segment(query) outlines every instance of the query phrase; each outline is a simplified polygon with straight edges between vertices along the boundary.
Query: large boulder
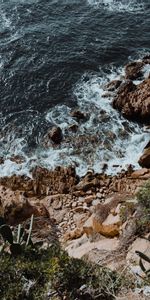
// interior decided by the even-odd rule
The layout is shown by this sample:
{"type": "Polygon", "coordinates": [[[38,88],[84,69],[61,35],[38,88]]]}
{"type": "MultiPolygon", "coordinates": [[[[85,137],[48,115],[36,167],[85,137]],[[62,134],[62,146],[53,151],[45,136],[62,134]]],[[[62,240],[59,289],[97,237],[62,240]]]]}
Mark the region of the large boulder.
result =
{"type": "Polygon", "coordinates": [[[122,115],[128,119],[135,121],[140,121],[138,122],[150,124],[150,79],[146,79],[141,83],[136,86],[131,82],[133,81],[128,81],[121,85],[118,90],[117,96],[114,98],[113,103],[113,107],[119,110],[122,114],[122,115]]]}
{"type": "Polygon", "coordinates": [[[147,148],[146,149],[145,147],[144,152],[140,158],[138,162],[141,167],[146,168],[150,168],[150,147],[147,148]]]}

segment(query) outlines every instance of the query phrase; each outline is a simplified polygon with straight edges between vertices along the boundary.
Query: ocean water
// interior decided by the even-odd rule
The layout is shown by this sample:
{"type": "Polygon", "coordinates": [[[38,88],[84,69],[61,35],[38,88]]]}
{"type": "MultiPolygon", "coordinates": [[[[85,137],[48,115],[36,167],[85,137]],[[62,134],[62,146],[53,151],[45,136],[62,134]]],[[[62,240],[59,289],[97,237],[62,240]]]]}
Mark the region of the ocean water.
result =
{"type": "MultiPolygon", "coordinates": [[[[0,165],[0,176],[15,174],[29,174],[30,169],[36,165],[40,165],[49,168],[53,168],[57,165],[75,165],[78,173],[82,175],[90,168],[100,173],[104,163],[108,164],[108,173],[115,173],[131,163],[137,167],[137,161],[144,147],[149,140],[150,134],[146,128],[123,119],[111,106],[113,95],[106,96],[105,84],[113,79],[122,78],[123,74],[123,67],[126,63],[135,59],[139,59],[150,52],[150,0],[10,0],[0,0],[0,156],[5,159],[4,164],[0,165]],[[55,146],[44,142],[46,134],[55,124],[63,129],[64,139],[60,146],[55,146]],[[87,115],[86,121],[80,123],[78,131],[74,134],[68,130],[70,125],[78,123],[71,117],[70,112],[77,107],[87,115]],[[17,154],[23,157],[23,162],[18,164],[9,159],[17,154]]],[[[149,66],[142,70],[145,77],[149,75],[149,66]]]]}

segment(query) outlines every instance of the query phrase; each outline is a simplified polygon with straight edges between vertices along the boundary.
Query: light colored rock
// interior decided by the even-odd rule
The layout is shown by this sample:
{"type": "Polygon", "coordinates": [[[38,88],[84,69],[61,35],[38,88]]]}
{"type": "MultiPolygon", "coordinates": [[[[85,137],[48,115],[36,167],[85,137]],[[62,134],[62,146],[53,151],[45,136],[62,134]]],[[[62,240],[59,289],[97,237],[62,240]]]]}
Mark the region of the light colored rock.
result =
{"type": "Polygon", "coordinates": [[[82,237],[76,240],[71,242],[67,247],[66,250],[71,257],[77,258],[81,258],[85,255],[89,253],[91,250],[96,249],[104,251],[113,251],[117,249],[119,243],[117,239],[114,239],[112,244],[112,240],[108,239],[105,238],[97,242],[91,242],[87,239],[86,235],[83,235],[82,237]]]}
{"type": "MultiPolygon", "coordinates": [[[[81,228],[76,228],[68,232],[64,235],[64,239],[65,241],[70,240],[76,239],[82,236],[83,234],[83,229],[81,228]]],[[[71,227],[74,228],[74,226],[71,227]]]]}
{"type": "Polygon", "coordinates": [[[96,194],[97,199],[98,197],[100,200],[103,196],[103,194],[99,192],[96,194]]]}
{"type": "Polygon", "coordinates": [[[78,207],[77,206],[77,202],[73,202],[72,204],[72,208],[78,207]]]}
{"type": "Polygon", "coordinates": [[[121,223],[120,216],[118,214],[114,216],[113,214],[109,214],[109,215],[106,219],[102,224],[105,225],[109,225],[107,226],[112,225],[119,225],[120,227],[121,223]]]}
{"type": "Polygon", "coordinates": [[[93,232],[93,215],[91,215],[85,223],[84,223],[83,228],[84,234],[85,232],[88,236],[92,234],[93,232]]]}
{"type": "Polygon", "coordinates": [[[100,199],[96,199],[92,201],[92,205],[95,206],[99,204],[100,203],[101,203],[100,199]]]}
{"type": "MultiPolygon", "coordinates": [[[[139,266],[139,257],[136,253],[136,251],[139,251],[143,253],[149,257],[150,257],[150,242],[148,240],[141,238],[137,238],[130,247],[127,255],[126,258],[127,263],[134,273],[136,269],[136,272],[140,273],[141,276],[144,276],[144,274],[139,266]]],[[[142,259],[143,264],[146,269],[149,269],[150,265],[149,263],[143,260],[142,259]]]]}
{"type": "Polygon", "coordinates": [[[94,199],[95,199],[95,195],[90,195],[84,198],[84,202],[88,204],[91,204],[94,199]]]}

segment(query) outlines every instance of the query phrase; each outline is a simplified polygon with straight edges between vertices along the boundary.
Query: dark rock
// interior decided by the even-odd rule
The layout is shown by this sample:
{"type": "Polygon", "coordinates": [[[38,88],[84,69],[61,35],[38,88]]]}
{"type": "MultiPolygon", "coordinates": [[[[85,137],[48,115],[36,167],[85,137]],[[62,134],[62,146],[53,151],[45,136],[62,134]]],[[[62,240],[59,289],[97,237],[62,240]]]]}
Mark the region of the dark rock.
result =
{"type": "Polygon", "coordinates": [[[150,168],[150,147],[146,147],[143,154],[140,158],[138,162],[141,167],[144,168],[150,168]]]}
{"type": "Polygon", "coordinates": [[[60,144],[63,138],[63,136],[62,131],[60,127],[56,127],[54,126],[50,131],[48,134],[49,138],[56,144],[60,144]]]}
{"type": "Polygon", "coordinates": [[[11,161],[17,163],[15,164],[20,164],[24,162],[25,162],[25,158],[23,156],[17,155],[13,155],[15,156],[12,156],[9,158],[11,161]]]}
{"type": "Polygon", "coordinates": [[[117,88],[121,85],[122,81],[120,80],[114,80],[110,82],[106,85],[106,89],[109,91],[115,91],[117,89],[119,89],[117,88]]]}
{"type": "Polygon", "coordinates": [[[144,62],[140,62],[136,61],[137,62],[133,62],[126,65],[125,69],[126,79],[135,80],[141,77],[142,77],[143,73],[142,75],[142,69],[144,65],[144,62]]]}
{"type": "Polygon", "coordinates": [[[2,157],[0,157],[0,164],[4,164],[4,158],[2,157]]]}
{"type": "Polygon", "coordinates": [[[78,125],[74,124],[73,124],[69,126],[69,130],[73,132],[74,133],[76,133],[78,129],[78,125]]]}
{"type": "Polygon", "coordinates": [[[86,115],[82,112],[79,110],[75,110],[70,113],[70,114],[72,117],[77,119],[77,121],[84,120],[86,119],[86,115]]]}

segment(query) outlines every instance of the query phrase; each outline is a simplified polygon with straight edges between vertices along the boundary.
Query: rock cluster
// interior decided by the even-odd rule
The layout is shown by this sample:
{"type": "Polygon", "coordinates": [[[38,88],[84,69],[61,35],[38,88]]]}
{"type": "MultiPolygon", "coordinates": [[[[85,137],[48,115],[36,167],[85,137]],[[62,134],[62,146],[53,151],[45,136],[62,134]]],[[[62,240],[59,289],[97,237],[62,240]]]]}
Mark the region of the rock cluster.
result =
{"type": "MultiPolygon", "coordinates": [[[[145,80],[143,73],[143,67],[147,65],[150,65],[150,58],[146,57],[141,61],[133,62],[129,64],[125,67],[125,80],[121,84],[117,85],[115,89],[118,88],[117,91],[116,95],[114,98],[113,103],[113,107],[120,111],[124,117],[130,120],[137,121],[143,123],[150,123],[150,80],[149,76],[145,80]],[[141,82],[137,84],[133,81],[139,79],[140,77],[141,82]]],[[[108,84],[111,86],[111,83],[108,84]]]]}

